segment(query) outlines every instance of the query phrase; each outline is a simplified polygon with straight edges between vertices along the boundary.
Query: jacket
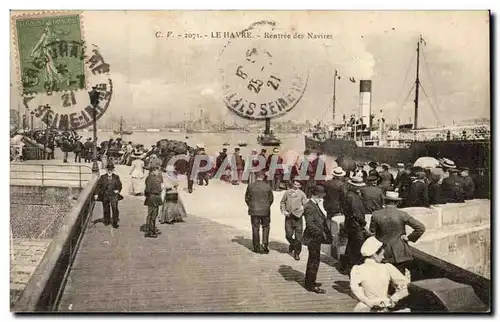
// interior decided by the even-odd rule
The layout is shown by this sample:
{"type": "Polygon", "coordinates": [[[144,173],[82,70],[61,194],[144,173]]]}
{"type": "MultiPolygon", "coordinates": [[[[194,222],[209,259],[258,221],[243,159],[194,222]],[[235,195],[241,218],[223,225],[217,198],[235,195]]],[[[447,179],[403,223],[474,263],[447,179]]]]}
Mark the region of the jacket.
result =
{"type": "Polygon", "coordinates": [[[273,192],[270,185],[266,181],[259,180],[248,185],[246,190],[245,197],[245,201],[248,207],[248,214],[251,216],[270,216],[270,209],[272,204],[274,200],[273,192]]]}
{"type": "Polygon", "coordinates": [[[429,207],[430,203],[428,191],[428,186],[424,182],[420,180],[415,180],[417,181],[413,182],[410,188],[408,196],[406,198],[405,207],[429,207]]]}
{"type": "Polygon", "coordinates": [[[464,191],[465,199],[468,200],[474,199],[475,191],[475,185],[471,177],[467,175],[467,176],[462,177],[463,182],[464,186],[464,191]]]}
{"type": "Polygon", "coordinates": [[[464,185],[461,177],[456,174],[451,174],[449,177],[444,179],[442,183],[442,195],[445,202],[452,203],[463,203],[465,198],[464,193],[464,185]]]}
{"type": "Polygon", "coordinates": [[[406,235],[406,224],[415,230],[408,236],[408,241],[415,242],[422,236],[425,231],[425,226],[420,222],[409,215],[405,212],[398,209],[398,208],[389,206],[373,213],[370,225],[370,231],[376,235],[374,236],[384,244],[386,253],[385,256],[388,261],[392,263],[400,263],[411,260],[413,259],[409,245],[401,239],[401,235],[406,235]]]}
{"type": "Polygon", "coordinates": [[[317,243],[328,244],[332,243],[332,235],[330,229],[328,228],[326,214],[324,214],[320,208],[313,200],[309,200],[304,208],[304,215],[306,223],[306,227],[304,231],[303,237],[303,241],[304,245],[308,245],[311,243],[317,243]]]}
{"type": "Polygon", "coordinates": [[[120,194],[122,188],[122,184],[119,176],[113,173],[110,180],[107,174],[101,175],[98,181],[94,195],[98,196],[97,201],[112,201],[115,197],[118,200],[122,200],[123,198],[120,194]],[[118,195],[113,191],[118,190],[118,195]]]}
{"type": "Polygon", "coordinates": [[[144,193],[146,198],[144,204],[145,206],[152,207],[159,207],[162,203],[162,196],[161,198],[162,190],[163,176],[150,173],[146,179],[145,186],[145,191],[144,193]]]}
{"type": "Polygon", "coordinates": [[[324,206],[325,210],[330,214],[342,213],[342,203],[344,199],[345,193],[345,184],[342,180],[338,178],[334,178],[334,179],[326,181],[323,185],[325,189],[324,206]]]}
{"type": "Polygon", "coordinates": [[[292,215],[300,219],[303,215],[304,207],[308,200],[304,192],[299,189],[295,190],[291,189],[285,192],[280,203],[280,208],[281,212],[287,215],[292,215]]]}
{"type": "Polygon", "coordinates": [[[371,214],[375,211],[382,209],[384,204],[384,195],[382,189],[377,186],[369,185],[361,189],[363,204],[366,214],[371,214]]]}

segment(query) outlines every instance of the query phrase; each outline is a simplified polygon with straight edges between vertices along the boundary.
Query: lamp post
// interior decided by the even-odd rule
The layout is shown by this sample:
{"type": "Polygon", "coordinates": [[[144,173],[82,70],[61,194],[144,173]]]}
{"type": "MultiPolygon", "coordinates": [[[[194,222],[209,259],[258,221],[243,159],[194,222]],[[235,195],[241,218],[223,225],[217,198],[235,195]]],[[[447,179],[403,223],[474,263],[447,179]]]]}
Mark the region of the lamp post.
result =
{"type": "Polygon", "coordinates": [[[34,111],[32,111],[30,112],[31,118],[31,132],[33,136],[34,124],[34,113],[35,115],[34,111]]]}
{"type": "Polygon", "coordinates": [[[44,144],[43,157],[45,161],[47,159],[46,150],[48,138],[49,124],[49,116],[50,108],[51,108],[49,104],[46,104],[44,108],[46,112],[45,115],[46,128],[44,142],[44,144]]]}
{"type": "Polygon", "coordinates": [[[96,90],[97,86],[94,86],[90,92],[87,94],[89,94],[90,102],[93,108],[93,159],[92,172],[94,173],[98,173],[99,171],[99,167],[97,161],[97,140],[96,113],[96,107],[98,106],[100,93],[96,90]]]}

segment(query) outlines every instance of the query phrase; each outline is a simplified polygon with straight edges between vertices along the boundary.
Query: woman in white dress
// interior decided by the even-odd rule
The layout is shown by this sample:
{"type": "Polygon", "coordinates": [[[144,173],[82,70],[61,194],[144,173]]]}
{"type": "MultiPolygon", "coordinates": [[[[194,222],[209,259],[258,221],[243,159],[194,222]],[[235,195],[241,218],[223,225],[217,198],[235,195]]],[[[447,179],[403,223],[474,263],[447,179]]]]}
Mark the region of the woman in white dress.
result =
{"type": "Polygon", "coordinates": [[[144,181],[145,174],[144,167],[145,165],[143,159],[142,161],[143,154],[139,153],[134,153],[132,156],[133,160],[132,162],[130,174],[132,178],[130,188],[130,194],[138,196],[144,193],[145,186],[145,179],[144,181]]]}

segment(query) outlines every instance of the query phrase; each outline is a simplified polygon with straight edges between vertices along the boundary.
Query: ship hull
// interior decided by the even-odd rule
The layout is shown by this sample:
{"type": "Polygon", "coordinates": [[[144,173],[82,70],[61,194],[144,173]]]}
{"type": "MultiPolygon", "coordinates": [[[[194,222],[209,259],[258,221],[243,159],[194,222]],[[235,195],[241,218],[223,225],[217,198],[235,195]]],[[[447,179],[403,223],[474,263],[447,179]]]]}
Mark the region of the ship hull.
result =
{"type": "Polygon", "coordinates": [[[448,141],[418,141],[411,143],[410,148],[359,147],[352,141],[336,139],[330,139],[323,141],[317,141],[305,136],[305,148],[311,150],[317,150],[321,151],[325,154],[334,157],[350,157],[358,161],[376,161],[380,163],[387,163],[393,166],[399,161],[413,163],[420,157],[428,156],[436,158],[448,158],[452,160],[459,166],[466,166],[470,168],[490,168],[490,141],[486,140],[468,141],[464,140],[448,141]]]}

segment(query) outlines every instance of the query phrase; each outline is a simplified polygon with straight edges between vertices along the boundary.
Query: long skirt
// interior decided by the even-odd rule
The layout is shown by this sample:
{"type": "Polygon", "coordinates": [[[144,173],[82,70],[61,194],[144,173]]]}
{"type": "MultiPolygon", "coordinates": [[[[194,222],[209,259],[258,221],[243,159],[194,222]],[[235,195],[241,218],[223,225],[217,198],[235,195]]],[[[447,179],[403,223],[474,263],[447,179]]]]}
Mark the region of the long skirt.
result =
{"type": "Polygon", "coordinates": [[[144,178],[138,178],[132,177],[130,188],[130,194],[135,195],[143,194],[145,189],[145,182],[144,178]]]}
{"type": "Polygon", "coordinates": [[[187,215],[183,204],[177,193],[166,193],[165,200],[161,209],[161,214],[159,219],[161,224],[172,224],[176,222],[183,222],[185,217],[187,217],[187,215]]]}

